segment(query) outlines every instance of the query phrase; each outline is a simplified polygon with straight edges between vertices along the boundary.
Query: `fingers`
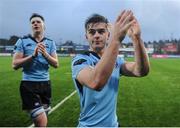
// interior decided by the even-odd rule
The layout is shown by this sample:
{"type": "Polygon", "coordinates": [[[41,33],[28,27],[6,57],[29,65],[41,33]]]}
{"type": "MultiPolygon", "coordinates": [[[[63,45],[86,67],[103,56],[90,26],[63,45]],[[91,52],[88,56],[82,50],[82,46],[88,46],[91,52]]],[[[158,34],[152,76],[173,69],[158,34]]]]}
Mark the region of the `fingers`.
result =
{"type": "Polygon", "coordinates": [[[37,45],[39,49],[45,49],[45,45],[42,43],[38,43],[38,45],[37,45]]]}
{"type": "Polygon", "coordinates": [[[126,24],[125,23],[124,30],[128,31],[127,30],[135,23],[135,20],[133,20],[131,21],[126,24]]]}
{"type": "Polygon", "coordinates": [[[127,10],[123,10],[123,11],[118,17],[116,21],[117,22],[121,23],[125,23],[133,19],[133,12],[130,10],[125,11],[127,10]]]}
{"type": "Polygon", "coordinates": [[[124,38],[128,30],[135,21],[134,20],[133,12],[130,10],[124,10],[118,17],[114,25],[112,26],[114,26],[113,31],[113,35],[115,36],[113,36],[115,40],[120,40],[121,42],[124,38]]]}
{"type": "Polygon", "coordinates": [[[132,11],[127,11],[127,13],[124,13],[124,14],[121,20],[120,21],[122,24],[123,25],[129,24],[133,19],[134,17],[132,11]]]}
{"type": "Polygon", "coordinates": [[[46,54],[47,53],[45,44],[42,42],[40,42],[40,44],[39,42],[35,48],[33,55],[36,56],[38,55],[38,52],[42,54],[44,57],[46,54]]]}
{"type": "Polygon", "coordinates": [[[38,48],[36,47],[33,54],[35,57],[38,55],[38,48]]]}
{"type": "Polygon", "coordinates": [[[122,11],[122,12],[118,17],[116,21],[116,22],[120,22],[119,21],[124,13],[127,11],[125,10],[122,11]]]}
{"type": "Polygon", "coordinates": [[[35,49],[35,54],[37,52],[38,53],[39,52],[43,54],[47,53],[46,52],[46,47],[44,43],[43,42],[39,42],[41,43],[38,43],[35,49]]]}
{"type": "Polygon", "coordinates": [[[132,25],[133,26],[137,26],[138,25],[139,26],[137,19],[133,16],[133,21],[134,21],[132,25]]]}
{"type": "Polygon", "coordinates": [[[42,53],[42,54],[46,52],[46,49],[44,44],[43,43],[39,43],[38,46],[38,51],[42,53]]]}
{"type": "Polygon", "coordinates": [[[128,28],[128,33],[127,33],[129,37],[134,37],[141,36],[141,32],[140,27],[136,19],[134,18],[132,25],[131,23],[129,30],[128,28]]]}
{"type": "Polygon", "coordinates": [[[133,20],[133,15],[132,11],[129,11],[125,12],[119,22],[123,25],[124,25],[133,20]]]}

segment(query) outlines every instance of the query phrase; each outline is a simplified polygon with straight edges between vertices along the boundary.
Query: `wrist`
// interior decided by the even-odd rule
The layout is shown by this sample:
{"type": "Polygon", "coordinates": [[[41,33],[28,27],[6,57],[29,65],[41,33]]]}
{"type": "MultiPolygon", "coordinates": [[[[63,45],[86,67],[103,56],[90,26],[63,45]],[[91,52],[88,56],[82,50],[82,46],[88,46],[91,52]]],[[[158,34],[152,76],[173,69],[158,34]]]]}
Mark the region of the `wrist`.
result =
{"type": "Polygon", "coordinates": [[[47,53],[43,56],[47,59],[49,59],[50,55],[47,53]]]}
{"type": "Polygon", "coordinates": [[[139,35],[134,35],[129,37],[132,39],[140,40],[141,38],[141,36],[139,35]]]}
{"type": "Polygon", "coordinates": [[[120,43],[121,45],[121,41],[119,40],[113,39],[110,41],[114,44],[118,45],[118,47],[120,43]]]}
{"type": "Polygon", "coordinates": [[[31,55],[32,59],[36,58],[37,57],[33,54],[31,55]]]}
{"type": "Polygon", "coordinates": [[[115,43],[121,44],[124,38],[125,37],[113,37],[112,40],[112,42],[117,42],[115,43]]]}

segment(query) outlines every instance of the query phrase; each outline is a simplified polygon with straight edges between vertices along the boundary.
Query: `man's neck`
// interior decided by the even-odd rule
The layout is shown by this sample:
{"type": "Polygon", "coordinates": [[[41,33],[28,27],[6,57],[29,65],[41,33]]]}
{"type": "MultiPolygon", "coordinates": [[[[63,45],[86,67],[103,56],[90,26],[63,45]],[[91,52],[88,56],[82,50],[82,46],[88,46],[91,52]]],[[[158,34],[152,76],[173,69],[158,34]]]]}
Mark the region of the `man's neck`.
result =
{"type": "Polygon", "coordinates": [[[92,49],[90,50],[98,54],[99,57],[102,57],[103,53],[104,53],[105,49],[93,49],[95,50],[92,49]]]}
{"type": "Polygon", "coordinates": [[[42,41],[43,37],[44,39],[44,34],[35,34],[34,33],[33,38],[38,42],[42,41]]]}

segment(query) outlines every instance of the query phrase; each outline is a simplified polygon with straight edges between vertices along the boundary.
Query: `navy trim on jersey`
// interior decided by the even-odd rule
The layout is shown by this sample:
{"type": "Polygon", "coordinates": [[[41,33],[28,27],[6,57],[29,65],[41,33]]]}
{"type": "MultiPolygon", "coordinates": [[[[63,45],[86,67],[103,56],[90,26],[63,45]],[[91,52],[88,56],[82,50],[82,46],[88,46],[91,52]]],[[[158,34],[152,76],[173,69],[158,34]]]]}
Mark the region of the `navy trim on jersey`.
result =
{"type": "Polygon", "coordinates": [[[100,59],[100,56],[96,53],[92,51],[88,51],[83,53],[83,54],[90,56],[90,52],[92,54],[99,59],[100,59]]]}
{"type": "MultiPolygon", "coordinates": [[[[32,37],[29,33],[29,35],[23,36],[24,37],[20,39],[25,39],[29,38],[33,40],[34,42],[39,43],[34,39],[36,38],[32,37]]],[[[39,42],[44,42],[42,41],[47,40],[54,41],[46,37],[45,37],[39,42]]]]}

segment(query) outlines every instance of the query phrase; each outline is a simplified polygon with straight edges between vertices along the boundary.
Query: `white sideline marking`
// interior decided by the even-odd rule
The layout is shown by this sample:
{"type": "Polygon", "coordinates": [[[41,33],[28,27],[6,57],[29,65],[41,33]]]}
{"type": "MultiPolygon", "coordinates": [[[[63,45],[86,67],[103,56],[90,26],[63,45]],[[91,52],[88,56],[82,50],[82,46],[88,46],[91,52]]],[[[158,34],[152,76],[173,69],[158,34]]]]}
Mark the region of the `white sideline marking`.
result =
{"type": "MultiPolygon", "coordinates": [[[[78,91],[75,91],[77,90],[73,91],[70,95],[66,97],[59,103],[50,110],[48,114],[49,115],[59,107],[72,96],[78,91]]],[[[29,128],[34,127],[34,124],[33,124],[29,126],[29,128]]]]}

